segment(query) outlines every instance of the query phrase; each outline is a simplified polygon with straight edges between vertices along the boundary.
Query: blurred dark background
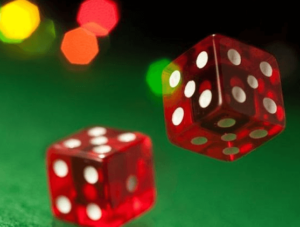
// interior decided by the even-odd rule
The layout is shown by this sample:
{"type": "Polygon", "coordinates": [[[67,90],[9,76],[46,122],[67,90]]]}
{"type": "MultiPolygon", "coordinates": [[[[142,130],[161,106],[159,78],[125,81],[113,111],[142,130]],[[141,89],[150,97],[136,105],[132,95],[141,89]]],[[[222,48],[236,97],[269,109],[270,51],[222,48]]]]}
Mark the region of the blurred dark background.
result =
{"type": "MultiPolygon", "coordinates": [[[[282,75],[284,92],[289,93],[299,92],[299,76],[296,76],[300,73],[299,64],[299,21],[297,7],[293,4],[286,1],[267,3],[263,1],[244,1],[236,3],[232,1],[221,2],[213,1],[194,1],[190,0],[180,1],[163,1],[159,0],[145,1],[134,1],[118,0],[120,15],[120,19],[119,23],[112,33],[110,37],[113,48],[123,48],[128,50],[131,48],[140,48],[144,53],[148,50],[157,52],[157,57],[166,57],[173,59],[208,35],[215,33],[220,33],[240,40],[252,45],[265,49],[275,55],[279,63],[282,75]],[[153,49],[157,43],[157,50],[153,49]],[[122,45],[122,47],[115,46],[113,45],[122,45]]],[[[82,0],[64,1],[59,0],[43,1],[36,0],[43,15],[54,20],[59,23],[63,31],[69,30],[78,26],[76,22],[76,15],[82,0]]]]}

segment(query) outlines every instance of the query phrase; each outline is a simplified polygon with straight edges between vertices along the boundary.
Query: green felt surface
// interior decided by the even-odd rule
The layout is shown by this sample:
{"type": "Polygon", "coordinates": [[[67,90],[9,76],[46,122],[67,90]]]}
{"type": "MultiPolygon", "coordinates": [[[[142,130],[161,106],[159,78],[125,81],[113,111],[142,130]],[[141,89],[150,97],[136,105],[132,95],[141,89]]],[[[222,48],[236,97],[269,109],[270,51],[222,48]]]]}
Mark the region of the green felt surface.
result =
{"type": "Polygon", "coordinates": [[[161,99],[153,97],[145,82],[145,74],[150,63],[161,58],[176,58],[176,55],[168,54],[168,49],[176,48],[177,53],[185,51],[179,47],[172,45],[164,46],[164,51],[160,50],[158,42],[149,38],[143,40],[144,46],[136,41],[142,37],[137,34],[121,33],[122,27],[111,37],[111,46],[106,53],[98,56],[92,65],[86,69],[68,69],[58,51],[46,56],[24,60],[7,53],[5,48],[1,49],[0,62],[0,226],[10,227],[23,226],[67,227],[72,225],[54,219],[51,213],[46,179],[45,162],[45,150],[51,143],[84,127],[97,124],[129,130],[140,131],[149,135],[153,139],[156,179],[158,196],[155,208],[125,226],[127,227],[192,227],[196,226],[215,227],[300,227],[299,207],[300,201],[300,151],[299,146],[300,110],[298,97],[289,93],[285,95],[285,104],[287,115],[287,128],[282,134],[245,157],[233,163],[222,162],[178,148],[169,143],[166,136],[161,99]]]}

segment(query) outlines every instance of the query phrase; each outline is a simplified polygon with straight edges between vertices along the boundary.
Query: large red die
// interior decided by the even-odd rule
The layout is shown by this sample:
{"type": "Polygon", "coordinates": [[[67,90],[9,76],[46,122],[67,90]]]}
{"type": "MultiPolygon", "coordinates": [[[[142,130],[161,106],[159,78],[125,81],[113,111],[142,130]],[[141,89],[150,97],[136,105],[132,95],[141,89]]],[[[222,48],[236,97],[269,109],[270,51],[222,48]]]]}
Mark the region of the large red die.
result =
{"type": "Polygon", "coordinates": [[[280,133],[285,127],[285,114],[283,102],[279,69],[275,58],[270,54],[257,48],[218,34],[214,34],[201,41],[176,59],[164,69],[162,77],[165,119],[168,136],[171,142],[183,148],[225,161],[233,161],[248,153],[280,133]]]}
{"type": "Polygon", "coordinates": [[[137,132],[127,132],[98,126],[85,129],[66,138],[50,146],[47,152],[47,166],[48,180],[53,214],[58,218],[67,221],[79,224],[81,226],[97,226],[110,227],[119,226],[136,217],[152,207],[155,201],[156,193],[154,181],[154,176],[152,156],[152,145],[149,137],[137,132]]]}

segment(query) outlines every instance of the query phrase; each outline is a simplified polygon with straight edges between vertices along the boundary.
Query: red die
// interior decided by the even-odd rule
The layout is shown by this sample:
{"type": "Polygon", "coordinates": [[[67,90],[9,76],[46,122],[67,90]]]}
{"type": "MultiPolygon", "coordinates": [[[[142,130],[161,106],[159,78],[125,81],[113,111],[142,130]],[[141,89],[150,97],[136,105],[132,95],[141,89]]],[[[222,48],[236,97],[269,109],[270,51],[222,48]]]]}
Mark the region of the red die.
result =
{"type": "Polygon", "coordinates": [[[168,136],[171,142],[183,148],[225,161],[233,161],[248,153],[270,139],[282,132],[285,127],[285,113],[283,103],[279,69],[275,58],[270,54],[264,51],[224,36],[216,34],[206,38],[180,56],[165,68],[162,75],[164,108],[166,125],[168,136]]]}
{"type": "Polygon", "coordinates": [[[102,127],[92,127],[79,132],[54,144],[48,149],[47,156],[47,167],[49,188],[51,197],[52,209],[53,214],[60,219],[78,224],[82,226],[97,226],[110,227],[119,226],[132,219],[140,215],[147,210],[154,204],[156,193],[154,179],[152,156],[152,146],[150,138],[140,133],[133,133],[102,127]]]}

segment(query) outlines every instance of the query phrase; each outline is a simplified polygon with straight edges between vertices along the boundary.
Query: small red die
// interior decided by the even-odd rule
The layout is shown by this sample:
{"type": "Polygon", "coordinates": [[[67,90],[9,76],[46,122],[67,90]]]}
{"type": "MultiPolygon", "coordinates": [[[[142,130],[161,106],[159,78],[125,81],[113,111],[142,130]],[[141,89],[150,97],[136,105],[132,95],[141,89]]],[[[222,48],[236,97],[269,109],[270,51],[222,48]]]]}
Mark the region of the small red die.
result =
{"type": "Polygon", "coordinates": [[[47,165],[48,181],[51,199],[52,211],[57,218],[84,226],[97,226],[110,227],[119,226],[136,217],[152,207],[154,203],[156,195],[156,191],[154,181],[154,176],[152,154],[152,144],[149,137],[137,132],[133,133],[102,127],[92,127],[81,131],[50,146],[47,152],[47,165]]]}
{"type": "Polygon", "coordinates": [[[181,55],[165,68],[162,74],[164,110],[167,133],[171,142],[183,148],[225,161],[233,161],[248,153],[280,133],[285,127],[285,114],[281,86],[280,75],[276,59],[269,53],[231,38],[217,34],[209,36],[181,55]]]}

